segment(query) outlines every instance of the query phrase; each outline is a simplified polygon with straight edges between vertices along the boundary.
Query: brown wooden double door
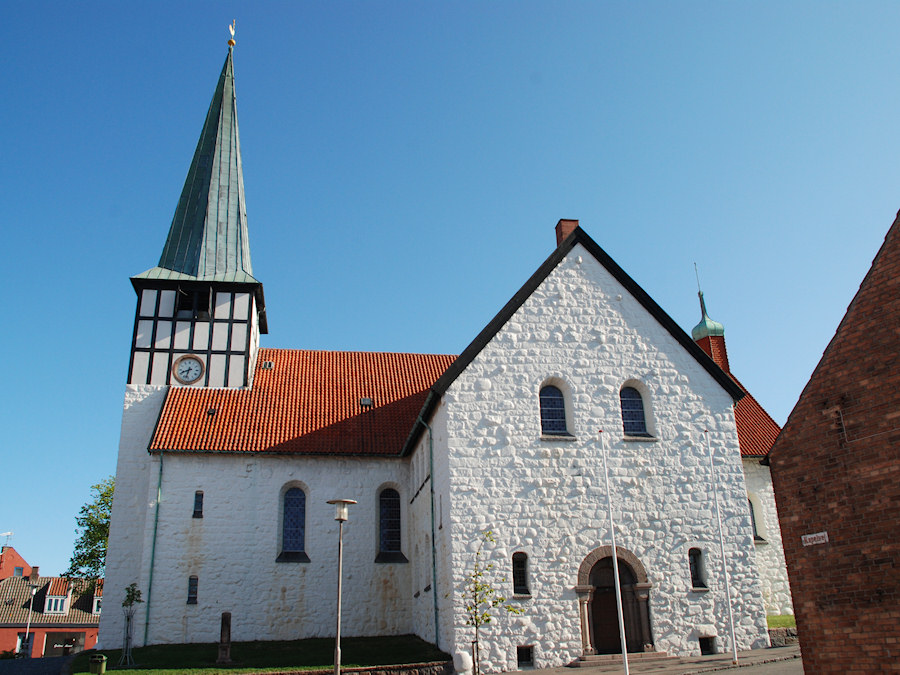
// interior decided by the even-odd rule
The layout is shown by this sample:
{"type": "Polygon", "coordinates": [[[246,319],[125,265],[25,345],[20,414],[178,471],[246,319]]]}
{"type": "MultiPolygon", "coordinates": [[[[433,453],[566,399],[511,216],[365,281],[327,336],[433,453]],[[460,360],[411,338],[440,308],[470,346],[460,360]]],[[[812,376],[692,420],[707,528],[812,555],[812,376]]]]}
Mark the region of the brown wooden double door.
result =
{"type": "MultiPolygon", "coordinates": [[[[621,652],[621,647],[616,600],[614,575],[612,558],[608,557],[597,562],[590,571],[590,584],[594,587],[591,596],[591,637],[593,650],[599,654],[616,653],[621,652]]],[[[635,588],[636,579],[633,571],[629,565],[620,559],[618,565],[622,598],[626,644],[628,652],[643,652],[643,636],[649,633],[649,626],[642,628],[642,617],[635,588]]]]}

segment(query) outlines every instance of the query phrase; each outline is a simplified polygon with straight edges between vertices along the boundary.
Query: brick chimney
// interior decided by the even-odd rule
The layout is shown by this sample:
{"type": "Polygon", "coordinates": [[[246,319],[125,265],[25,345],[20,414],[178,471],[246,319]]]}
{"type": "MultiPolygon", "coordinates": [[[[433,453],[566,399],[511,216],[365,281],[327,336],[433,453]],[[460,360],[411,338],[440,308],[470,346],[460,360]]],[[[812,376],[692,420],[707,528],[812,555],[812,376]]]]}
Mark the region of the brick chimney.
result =
{"type": "Polygon", "coordinates": [[[579,227],[579,221],[570,219],[560,219],[557,224],[555,229],[556,233],[557,246],[559,246],[574,230],[579,227]]]}
{"type": "Polygon", "coordinates": [[[39,570],[38,566],[32,566],[31,573],[29,577],[29,581],[36,582],[39,578],[39,570]]]}

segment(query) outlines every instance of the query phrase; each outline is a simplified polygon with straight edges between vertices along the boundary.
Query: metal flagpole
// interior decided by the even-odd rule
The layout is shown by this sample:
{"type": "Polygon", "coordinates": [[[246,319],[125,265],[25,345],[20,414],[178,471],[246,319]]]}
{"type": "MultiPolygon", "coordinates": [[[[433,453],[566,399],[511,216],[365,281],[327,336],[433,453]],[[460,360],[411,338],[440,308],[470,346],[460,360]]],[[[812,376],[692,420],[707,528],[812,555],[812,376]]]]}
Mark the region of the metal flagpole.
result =
{"type": "Polygon", "coordinates": [[[610,484],[607,463],[605,444],[603,437],[603,429],[599,430],[601,451],[605,477],[605,482],[613,557],[613,566],[620,639],[625,675],[629,675],[629,669],[622,602],[619,573],[614,521],[611,500],[610,484]]]}
{"type": "Polygon", "coordinates": [[[714,466],[713,455],[709,439],[708,429],[704,429],[704,433],[707,449],[709,455],[710,467],[712,477],[715,503],[715,507],[718,524],[720,551],[724,576],[733,654],[733,664],[738,664],[738,657],[733,614],[730,587],[730,580],[725,557],[725,550],[723,529],[719,503],[717,478],[714,466]]]}

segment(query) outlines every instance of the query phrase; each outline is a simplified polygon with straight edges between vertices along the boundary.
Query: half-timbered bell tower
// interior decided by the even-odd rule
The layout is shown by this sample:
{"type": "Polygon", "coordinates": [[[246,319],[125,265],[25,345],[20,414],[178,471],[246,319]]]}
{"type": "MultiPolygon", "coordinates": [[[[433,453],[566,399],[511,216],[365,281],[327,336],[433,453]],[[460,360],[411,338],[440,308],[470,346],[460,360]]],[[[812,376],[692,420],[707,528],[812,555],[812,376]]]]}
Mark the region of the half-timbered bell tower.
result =
{"type": "Polygon", "coordinates": [[[260,333],[267,333],[263,285],[252,276],[233,74],[233,49],[230,45],[158,265],[130,279],[138,295],[128,380],[129,384],[178,385],[212,387],[245,387],[252,381],[260,333]]]}

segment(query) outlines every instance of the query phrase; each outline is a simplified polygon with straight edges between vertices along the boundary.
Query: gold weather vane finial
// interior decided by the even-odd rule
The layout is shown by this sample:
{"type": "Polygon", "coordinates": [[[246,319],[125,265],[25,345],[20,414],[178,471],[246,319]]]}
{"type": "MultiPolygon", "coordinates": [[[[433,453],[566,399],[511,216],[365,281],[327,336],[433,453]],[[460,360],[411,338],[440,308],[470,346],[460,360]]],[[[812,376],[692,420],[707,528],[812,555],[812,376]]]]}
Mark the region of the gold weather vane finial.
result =
{"type": "Polygon", "coordinates": [[[228,45],[231,47],[235,46],[236,43],[234,39],[235,33],[235,28],[236,20],[233,20],[231,24],[228,27],[229,31],[231,35],[231,39],[228,40],[228,45]]]}

